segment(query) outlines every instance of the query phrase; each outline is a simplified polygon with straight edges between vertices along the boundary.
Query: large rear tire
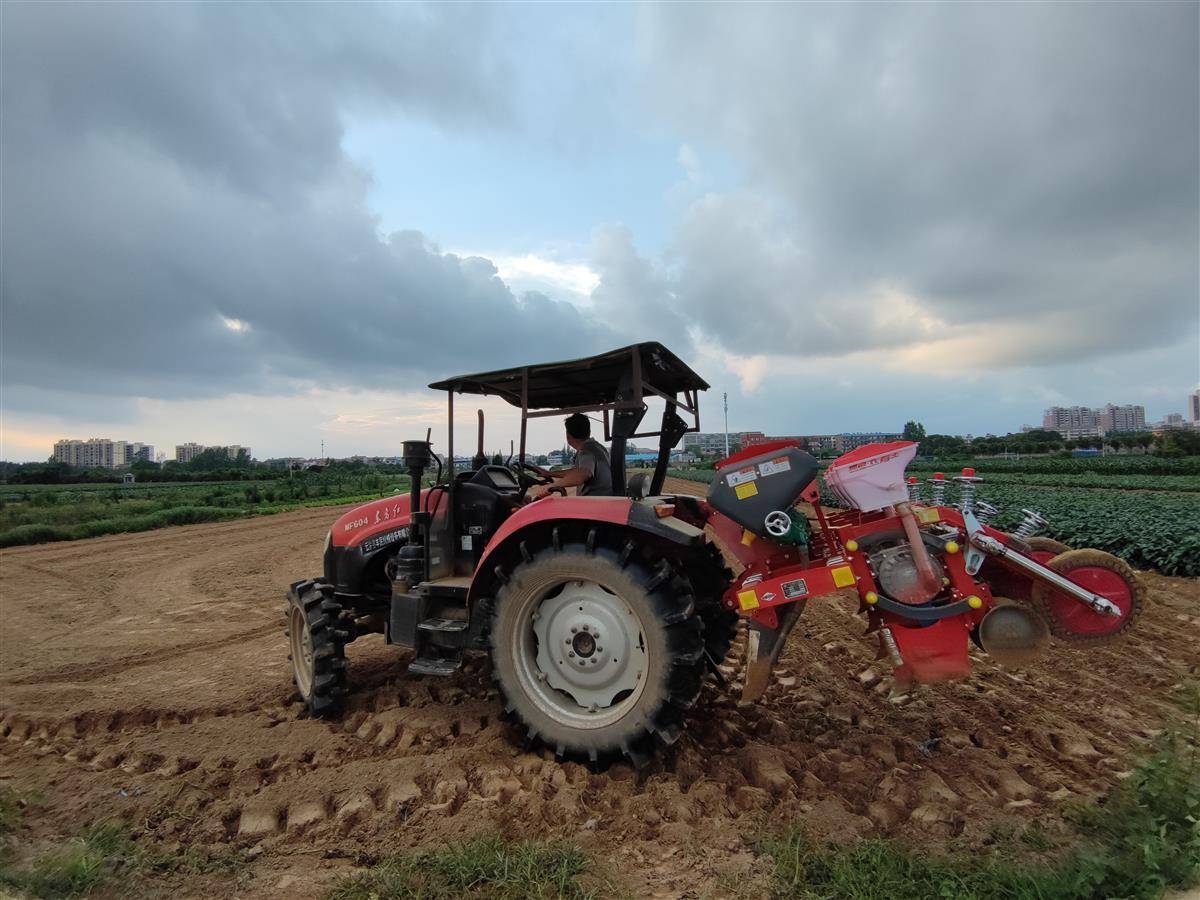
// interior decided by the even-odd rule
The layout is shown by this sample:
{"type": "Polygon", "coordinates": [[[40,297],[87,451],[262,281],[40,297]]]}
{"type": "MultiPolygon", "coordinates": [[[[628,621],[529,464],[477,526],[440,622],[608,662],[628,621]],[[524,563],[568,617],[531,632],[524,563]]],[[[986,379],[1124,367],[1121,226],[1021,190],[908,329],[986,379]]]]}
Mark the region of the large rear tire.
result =
{"type": "Polygon", "coordinates": [[[685,713],[699,695],[704,668],[703,630],[687,581],[664,559],[653,565],[603,546],[590,550],[583,544],[564,544],[560,551],[547,546],[514,568],[498,593],[490,631],[493,667],[508,713],[523,725],[530,740],[543,743],[560,755],[596,762],[623,755],[637,767],[646,764],[659,747],[673,743],[683,731],[685,713]]]}
{"type": "Polygon", "coordinates": [[[700,558],[690,561],[684,568],[683,574],[689,579],[695,599],[696,610],[704,625],[704,638],[705,652],[711,666],[718,666],[725,660],[736,637],[740,618],[738,614],[724,605],[724,594],[734,577],[716,545],[707,544],[700,558]]]}
{"type": "Polygon", "coordinates": [[[334,597],[334,589],[321,578],[293,583],[287,594],[288,601],[285,611],[288,621],[289,658],[296,688],[313,717],[328,717],[340,713],[346,690],[347,665],[344,648],[350,637],[342,607],[334,597]]]}

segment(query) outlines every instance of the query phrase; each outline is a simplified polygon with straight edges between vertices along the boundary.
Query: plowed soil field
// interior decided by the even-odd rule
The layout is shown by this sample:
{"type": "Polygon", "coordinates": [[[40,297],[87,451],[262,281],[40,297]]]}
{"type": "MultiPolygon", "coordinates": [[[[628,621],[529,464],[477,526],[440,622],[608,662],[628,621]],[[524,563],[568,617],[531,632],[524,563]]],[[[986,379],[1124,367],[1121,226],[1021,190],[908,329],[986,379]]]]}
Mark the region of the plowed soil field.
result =
{"type": "MultiPolygon", "coordinates": [[[[245,847],[252,858],[235,882],[212,875],[169,885],[175,895],[317,896],[366,853],[427,846],[489,830],[513,837],[566,838],[588,848],[620,886],[637,896],[722,895],[762,874],[750,846],[766,829],[788,822],[804,822],[818,838],[884,834],[939,845],[985,842],[999,820],[1051,820],[1064,804],[1104,792],[1131,769],[1139,750],[1172,713],[1166,695],[1200,665],[1200,591],[1197,581],[1143,573],[1149,602],[1137,633],[1119,645],[1091,651],[1056,649],[1042,664],[1014,673],[980,660],[972,680],[896,692],[850,600],[810,603],[763,701],[744,708],[737,703],[738,664],[727,660],[728,687],[711,678],[680,742],[643,773],[618,764],[600,773],[517,747],[481,656],[449,680],[405,675],[408,656],[369,636],[349,647],[353,692],[345,718],[329,723],[307,718],[292,689],[283,634],[283,593],[289,581],[319,573],[323,534],[339,510],[326,508],[252,519],[0,552],[0,783],[39,789],[44,798],[27,838],[35,843],[115,815],[134,823],[140,839],[160,847],[245,847]]],[[[698,486],[678,481],[670,488],[693,493],[698,486]]]]}

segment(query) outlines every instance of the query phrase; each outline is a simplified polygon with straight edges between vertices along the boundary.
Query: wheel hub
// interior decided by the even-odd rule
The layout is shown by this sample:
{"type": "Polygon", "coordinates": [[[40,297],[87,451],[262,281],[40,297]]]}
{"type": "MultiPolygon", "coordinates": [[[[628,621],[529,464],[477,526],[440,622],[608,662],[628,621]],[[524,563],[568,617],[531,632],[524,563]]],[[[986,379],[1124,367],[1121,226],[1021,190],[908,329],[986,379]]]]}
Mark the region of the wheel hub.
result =
{"type": "Polygon", "coordinates": [[[536,663],[539,674],[551,687],[568,695],[576,705],[592,712],[610,707],[637,688],[646,671],[646,654],[638,619],[622,599],[594,582],[567,582],[556,595],[544,598],[534,611],[533,628],[538,644],[536,663]]]}

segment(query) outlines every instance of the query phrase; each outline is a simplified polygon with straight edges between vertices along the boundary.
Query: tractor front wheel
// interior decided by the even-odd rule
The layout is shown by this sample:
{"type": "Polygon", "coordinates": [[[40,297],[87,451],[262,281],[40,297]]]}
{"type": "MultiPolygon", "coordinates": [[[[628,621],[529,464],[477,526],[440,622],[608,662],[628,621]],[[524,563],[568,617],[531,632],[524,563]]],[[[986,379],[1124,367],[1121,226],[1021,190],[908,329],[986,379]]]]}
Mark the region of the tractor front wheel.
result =
{"type": "Polygon", "coordinates": [[[350,636],[341,606],[334,597],[334,589],[321,578],[293,584],[287,594],[288,601],[285,611],[288,622],[289,657],[297,690],[312,715],[318,717],[332,716],[340,711],[346,690],[346,670],[345,645],[350,636]]]}
{"type": "Polygon", "coordinates": [[[684,713],[698,697],[704,670],[704,634],[688,583],[665,558],[652,565],[604,546],[589,548],[584,544],[565,544],[559,550],[547,546],[514,568],[498,593],[491,631],[493,667],[509,713],[524,726],[530,739],[544,743],[560,755],[599,761],[622,754],[638,767],[648,761],[658,746],[672,743],[682,731],[684,713]]]}

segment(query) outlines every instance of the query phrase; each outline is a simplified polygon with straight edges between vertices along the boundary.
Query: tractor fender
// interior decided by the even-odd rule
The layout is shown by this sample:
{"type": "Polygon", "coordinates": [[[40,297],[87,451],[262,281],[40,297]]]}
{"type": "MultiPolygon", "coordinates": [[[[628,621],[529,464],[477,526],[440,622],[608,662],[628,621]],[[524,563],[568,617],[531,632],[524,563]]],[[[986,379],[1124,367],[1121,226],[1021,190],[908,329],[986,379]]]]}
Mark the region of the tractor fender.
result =
{"type": "Polygon", "coordinates": [[[472,603],[489,592],[496,577],[494,571],[499,561],[507,559],[530,533],[561,523],[596,523],[621,527],[681,546],[696,546],[704,542],[704,530],[672,516],[659,517],[654,508],[656,500],[636,501],[623,497],[548,497],[522,507],[507,519],[490,540],[475,570],[467,601],[472,603]]]}

